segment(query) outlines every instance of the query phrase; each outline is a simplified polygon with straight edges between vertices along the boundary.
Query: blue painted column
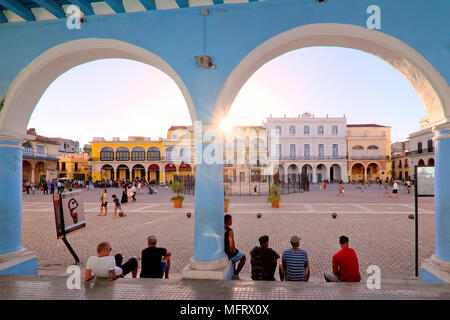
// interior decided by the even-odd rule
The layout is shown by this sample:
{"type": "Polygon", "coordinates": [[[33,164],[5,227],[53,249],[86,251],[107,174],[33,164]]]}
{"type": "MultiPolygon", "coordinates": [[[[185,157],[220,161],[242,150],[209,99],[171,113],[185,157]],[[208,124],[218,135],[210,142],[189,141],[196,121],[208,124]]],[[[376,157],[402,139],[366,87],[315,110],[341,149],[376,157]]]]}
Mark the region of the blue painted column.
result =
{"type": "Polygon", "coordinates": [[[224,206],[223,171],[223,153],[221,148],[214,148],[215,142],[205,137],[198,137],[201,132],[200,128],[197,128],[196,140],[195,151],[196,168],[195,181],[195,225],[194,248],[194,260],[200,262],[207,262],[220,260],[225,257],[224,248],[224,206]]]}
{"type": "Polygon", "coordinates": [[[0,140],[0,229],[0,254],[6,254],[18,250],[22,248],[21,239],[22,193],[22,147],[19,142],[0,140]]]}
{"type": "Polygon", "coordinates": [[[450,123],[445,123],[434,128],[436,134],[434,139],[435,143],[435,219],[436,241],[436,251],[434,255],[428,259],[423,260],[420,270],[420,282],[425,283],[450,283],[450,189],[449,185],[450,179],[450,167],[449,163],[450,155],[450,123]]]}
{"type": "Polygon", "coordinates": [[[435,218],[436,228],[436,251],[435,256],[439,259],[450,263],[450,189],[449,185],[450,181],[450,128],[437,132],[435,140],[435,208],[436,214],[435,218]]]}
{"type": "Polygon", "coordinates": [[[38,259],[34,252],[28,251],[22,247],[21,236],[22,206],[22,144],[23,138],[11,139],[5,139],[5,135],[0,135],[0,275],[6,274],[27,275],[37,275],[38,269],[38,259]]]}

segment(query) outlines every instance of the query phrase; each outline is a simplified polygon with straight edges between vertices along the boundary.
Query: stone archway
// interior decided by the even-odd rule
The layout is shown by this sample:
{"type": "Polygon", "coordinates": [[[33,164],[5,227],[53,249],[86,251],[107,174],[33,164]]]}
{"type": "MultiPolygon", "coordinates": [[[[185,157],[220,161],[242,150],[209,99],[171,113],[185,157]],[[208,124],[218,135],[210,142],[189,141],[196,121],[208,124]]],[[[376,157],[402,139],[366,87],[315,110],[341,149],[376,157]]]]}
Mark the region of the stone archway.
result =
{"type": "Polygon", "coordinates": [[[7,92],[4,107],[0,115],[0,131],[17,136],[23,136],[32,113],[40,98],[44,92],[57,77],[76,66],[99,59],[120,58],[133,60],[153,66],[171,77],[180,89],[186,101],[192,121],[196,120],[196,113],[192,99],[186,86],[180,77],[168,63],[155,54],[135,45],[122,41],[111,39],[87,38],[67,42],[56,46],[46,51],[36,58],[21,71],[10,85],[7,92]]]}

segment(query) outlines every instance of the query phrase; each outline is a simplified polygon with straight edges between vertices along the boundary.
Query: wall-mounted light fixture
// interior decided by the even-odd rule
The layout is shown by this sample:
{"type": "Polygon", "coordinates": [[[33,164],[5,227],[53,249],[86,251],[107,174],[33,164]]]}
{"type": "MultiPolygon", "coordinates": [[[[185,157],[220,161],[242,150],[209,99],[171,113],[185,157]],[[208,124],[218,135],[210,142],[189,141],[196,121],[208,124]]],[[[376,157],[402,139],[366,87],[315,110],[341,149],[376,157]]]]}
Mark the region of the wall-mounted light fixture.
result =
{"type": "Polygon", "coordinates": [[[203,68],[207,68],[216,69],[216,67],[212,62],[211,57],[210,57],[206,55],[202,55],[198,56],[195,56],[196,63],[198,67],[203,68]]]}

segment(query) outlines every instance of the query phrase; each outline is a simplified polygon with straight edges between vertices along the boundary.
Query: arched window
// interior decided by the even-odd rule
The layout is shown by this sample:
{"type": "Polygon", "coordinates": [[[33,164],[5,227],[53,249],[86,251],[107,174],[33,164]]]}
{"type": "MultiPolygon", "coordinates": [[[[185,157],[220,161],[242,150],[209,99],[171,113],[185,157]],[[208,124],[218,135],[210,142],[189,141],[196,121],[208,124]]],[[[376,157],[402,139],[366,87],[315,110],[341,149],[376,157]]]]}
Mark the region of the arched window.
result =
{"type": "Polygon", "coordinates": [[[134,161],[145,161],[145,150],[143,147],[137,146],[135,147],[133,147],[131,153],[131,160],[134,161]]]}
{"type": "Polygon", "coordinates": [[[116,161],[129,161],[130,159],[130,152],[128,148],[126,147],[118,147],[116,150],[116,161]]]}
{"type": "Polygon", "coordinates": [[[178,158],[178,153],[175,147],[167,147],[165,150],[165,160],[177,160],[178,158]]]}
{"type": "Polygon", "coordinates": [[[353,158],[357,158],[364,155],[364,147],[360,145],[357,145],[352,147],[352,156],[353,158]]]}
{"type": "Polygon", "coordinates": [[[102,147],[100,151],[100,161],[114,161],[114,152],[113,148],[109,147],[102,147]]]}
{"type": "Polygon", "coordinates": [[[409,167],[408,160],[409,159],[405,159],[404,162],[404,168],[408,168],[409,167]]]}
{"type": "Polygon", "coordinates": [[[149,147],[147,151],[147,160],[150,161],[160,161],[161,157],[160,153],[160,149],[154,146],[150,147],[149,147]]]}

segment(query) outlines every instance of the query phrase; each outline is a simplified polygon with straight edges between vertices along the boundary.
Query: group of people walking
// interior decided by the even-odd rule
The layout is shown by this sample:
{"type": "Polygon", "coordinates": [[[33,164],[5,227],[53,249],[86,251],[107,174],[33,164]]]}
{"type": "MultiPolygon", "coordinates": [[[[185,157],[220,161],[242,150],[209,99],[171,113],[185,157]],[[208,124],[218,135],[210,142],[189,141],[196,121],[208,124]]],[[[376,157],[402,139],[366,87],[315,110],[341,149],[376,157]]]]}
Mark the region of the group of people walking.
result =
{"type": "MultiPolygon", "coordinates": [[[[253,280],[275,280],[275,273],[277,265],[279,266],[279,276],[281,281],[309,281],[310,275],[310,263],[307,251],[300,248],[300,244],[301,238],[296,235],[290,237],[291,248],[287,248],[281,256],[274,250],[270,248],[268,235],[263,235],[258,240],[260,245],[253,248],[250,253],[251,263],[251,276],[253,280]],[[276,262],[281,258],[281,263],[276,262]]],[[[355,251],[349,247],[349,238],[342,235],[339,239],[341,250],[334,255],[332,259],[332,272],[327,272],[323,273],[325,281],[330,282],[357,282],[361,281],[358,258],[355,251]]],[[[234,234],[231,227],[232,223],[232,216],[228,214],[224,216],[225,230],[225,252],[233,264],[234,270],[233,280],[239,280],[239,274],[245,264],[246,260],[246,255],[235,247],[234,234]]]]}

